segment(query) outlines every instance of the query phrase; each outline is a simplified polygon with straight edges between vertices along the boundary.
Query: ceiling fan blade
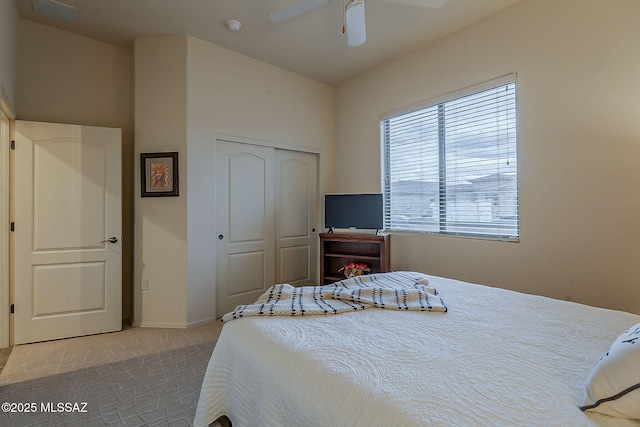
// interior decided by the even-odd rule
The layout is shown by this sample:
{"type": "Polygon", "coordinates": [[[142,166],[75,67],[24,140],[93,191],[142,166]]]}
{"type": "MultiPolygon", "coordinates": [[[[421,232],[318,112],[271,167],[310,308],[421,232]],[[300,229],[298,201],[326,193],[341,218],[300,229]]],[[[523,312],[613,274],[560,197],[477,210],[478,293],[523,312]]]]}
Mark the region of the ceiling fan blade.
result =
{"type": "Polygon", "coordinates": [[[269,20],[273,22],[281,22],[294,17],[311,10],[323,5],[329,3],[330,0],[302,0],[302,1],[294,5],[280,10],[272,13],[269,16],[269,20]]]}
{"type": "Polygon", "coordinates": [[[363,0],[354,0],[346,6],[345,13],[345,20],[347,36],[348,46],[358,46],[366,42],[366,27],[364,5],[363,0]]]}
{"type": "Polygon", "coordinates": [[[438,8],[442,7],[448,0],[380,0],[383,1],[408,5],[419,6],[423,7],[438,8]]]}

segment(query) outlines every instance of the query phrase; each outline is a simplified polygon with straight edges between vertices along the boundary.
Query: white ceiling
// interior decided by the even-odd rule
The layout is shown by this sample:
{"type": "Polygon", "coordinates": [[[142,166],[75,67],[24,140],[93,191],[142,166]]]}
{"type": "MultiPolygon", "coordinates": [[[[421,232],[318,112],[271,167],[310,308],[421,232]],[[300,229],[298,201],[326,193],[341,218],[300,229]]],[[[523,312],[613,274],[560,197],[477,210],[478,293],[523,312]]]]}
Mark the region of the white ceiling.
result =
{"type": "Polygon", "coordinates": [[[344,0],[333,0],[328,4],[281,23],[275,23],[268,20],[269,13],[294,4],[299,0],[59,0],[77,9],[77,20],[74,25],[33,12],[32,0],[16,0],[21,17],[116,45],[131,46],[132,39],[148,36],[174,34],[187,34],[319,81],[334,85],[365,70],[422,47],[447,34],[457,30],[520,0],[449,0],[439,9],[393,3],[382,0],[366,0],[367,43],[357,47],[348,47],[346,37],[341,31],[344,0]],[[241,21],[242,29],[235,33],[228,30],[225,23],[229,18],[241,21]]]}

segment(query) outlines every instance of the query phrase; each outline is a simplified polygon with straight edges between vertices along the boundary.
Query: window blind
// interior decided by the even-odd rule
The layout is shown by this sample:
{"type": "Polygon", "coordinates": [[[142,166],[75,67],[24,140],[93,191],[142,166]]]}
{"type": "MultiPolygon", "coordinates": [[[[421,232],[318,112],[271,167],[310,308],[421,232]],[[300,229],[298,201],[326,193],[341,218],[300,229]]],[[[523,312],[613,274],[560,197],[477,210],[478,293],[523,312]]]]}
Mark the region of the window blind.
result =
{"type": "Polygon", "coordinates": [[[517,142],[516,82],[515,77],[501,80],[499,85],[460,95],[456,93],[450,98],[383,118],[381,122],[383,157],[383,179],[385,230],[435,233],[517,240],[519,233],[517,142]]]}

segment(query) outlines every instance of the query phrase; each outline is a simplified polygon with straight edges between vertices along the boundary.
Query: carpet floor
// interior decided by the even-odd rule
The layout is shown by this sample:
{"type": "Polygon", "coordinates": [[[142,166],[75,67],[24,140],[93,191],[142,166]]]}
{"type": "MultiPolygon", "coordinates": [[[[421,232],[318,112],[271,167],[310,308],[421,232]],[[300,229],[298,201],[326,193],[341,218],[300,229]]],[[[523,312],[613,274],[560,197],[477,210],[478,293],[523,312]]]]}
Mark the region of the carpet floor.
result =
{"type": "Polygon", "coordinates": [[[126,328],[119,332],[15,346],[0,376],[0,426],[192,426],[203,377],[210,357],[222,327],[220,321],[186,329],[126,328]]]}

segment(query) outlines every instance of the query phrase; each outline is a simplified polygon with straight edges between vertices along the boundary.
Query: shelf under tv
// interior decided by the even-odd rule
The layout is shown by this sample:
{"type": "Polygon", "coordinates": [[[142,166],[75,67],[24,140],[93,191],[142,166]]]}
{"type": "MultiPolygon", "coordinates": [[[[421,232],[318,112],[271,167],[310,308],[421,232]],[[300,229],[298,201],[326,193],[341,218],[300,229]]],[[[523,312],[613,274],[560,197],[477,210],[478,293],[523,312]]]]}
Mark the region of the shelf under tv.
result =
{"type": "Polygon", "coordinates": [[[346,264],[351,262],[367,264],[371,273],[388,272],[390,268],[389,255],[390,239],[388,234],[380,233],[372,234],[352,232],[346,233],[334,233],[320,233],[321,269],[321,285],[328,284],[346,278],[338,271],[346,264]]]}

